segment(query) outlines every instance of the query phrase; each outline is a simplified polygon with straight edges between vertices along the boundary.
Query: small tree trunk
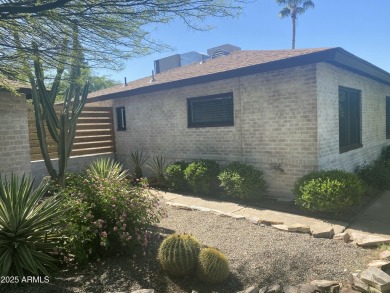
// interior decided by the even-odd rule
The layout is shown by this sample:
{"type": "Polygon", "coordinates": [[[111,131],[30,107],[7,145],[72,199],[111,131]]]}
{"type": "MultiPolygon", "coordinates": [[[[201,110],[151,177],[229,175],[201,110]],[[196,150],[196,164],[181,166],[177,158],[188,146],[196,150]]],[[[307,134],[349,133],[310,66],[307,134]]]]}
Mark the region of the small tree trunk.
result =
{"type": "Polygon", "coordinates": [[[295,45],[296,31],[296,17],[293,13],[292,18],[292,49],[295,49],[295,45]]]}

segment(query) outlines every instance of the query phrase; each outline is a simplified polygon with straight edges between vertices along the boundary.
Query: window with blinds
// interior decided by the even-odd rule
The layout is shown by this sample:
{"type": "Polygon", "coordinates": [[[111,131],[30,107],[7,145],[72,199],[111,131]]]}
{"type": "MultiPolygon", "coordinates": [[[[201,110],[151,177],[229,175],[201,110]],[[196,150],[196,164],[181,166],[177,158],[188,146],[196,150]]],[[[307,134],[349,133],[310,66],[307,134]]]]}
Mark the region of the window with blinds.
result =
{"type": "Polygon", "coordinates": [[[188,127],[206,127],[229,126],[234,126],[233,99],[233,93],[225,93],[216,95],[200,97],[190,98],[187,99],[188,117],[188,127]]]}

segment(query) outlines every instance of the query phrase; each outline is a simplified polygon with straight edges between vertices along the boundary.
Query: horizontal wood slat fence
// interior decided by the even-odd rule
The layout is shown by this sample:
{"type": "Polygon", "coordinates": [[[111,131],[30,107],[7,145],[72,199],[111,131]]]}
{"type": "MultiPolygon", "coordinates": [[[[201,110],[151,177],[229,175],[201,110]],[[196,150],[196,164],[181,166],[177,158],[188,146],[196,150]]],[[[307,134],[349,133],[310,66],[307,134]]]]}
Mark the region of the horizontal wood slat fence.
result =
{"type": "MultiPolygon", "coordinates": [[[[113,119],[113,112],[111,107],[84,107],[84,108],[78,119],[75,138],[71,157],[83,155],[91,155],[96,154],[111,153],[115,152],[114,128],[113,119]]],[[[43,158],[41,154],[38,138],[36,131],[34,112],[32,106],[28,106],[28,113],[29,135],[31,161],[42,160],[43,158]]],[[[53,159],[58,158],[57,147],[53,140],[51,138],[47,129],[46,128],[47,140],[47,144],[49,151],[50,158],[53,159]]],[[[60,113],[62,106],[55,106],[57,113],[60,113]]]]}

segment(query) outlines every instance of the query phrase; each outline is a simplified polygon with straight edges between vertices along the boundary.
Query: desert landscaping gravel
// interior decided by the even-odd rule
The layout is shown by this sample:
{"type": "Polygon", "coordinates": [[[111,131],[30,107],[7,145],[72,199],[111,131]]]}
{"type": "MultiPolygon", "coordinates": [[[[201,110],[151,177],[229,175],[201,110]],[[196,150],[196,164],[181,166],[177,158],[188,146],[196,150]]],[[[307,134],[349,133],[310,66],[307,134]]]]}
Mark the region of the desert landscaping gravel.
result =
{"type": "Polygon", "coordinates": [[[156,252],[161,239],[153,242],[146,257],[115,257],[82,269],[69,269],[61,272],[51,279],[50,283],[45,285],[30,285],[9,292],[130,292],[137,289],[152,288],[159,292],[190,292],[195,289],[198,293],[207,292],[237,292],[253,285],[260,287],[277,283],[283,285],[296,285],[318,279],[341,281],[346,280],[349,273],[366,267],[374,252],[366,249],[360,248],[353,244],[346,244],[340,241],[328,239],[313,238],[309,235],[279,231],[271,227],[254,225],[247,221],[223,217],[207,212],[182,210],[167,207],[168,217],[163,219],[158,225],[164,235],[175,232],[182,233],[190,233],[204,245],[216,247],[228,257],[232,273],[226,283],[218,286],[208,286],[201,284],[193,277],[185,279],[172,279],[162,272],[155,258],[156,252]]]}

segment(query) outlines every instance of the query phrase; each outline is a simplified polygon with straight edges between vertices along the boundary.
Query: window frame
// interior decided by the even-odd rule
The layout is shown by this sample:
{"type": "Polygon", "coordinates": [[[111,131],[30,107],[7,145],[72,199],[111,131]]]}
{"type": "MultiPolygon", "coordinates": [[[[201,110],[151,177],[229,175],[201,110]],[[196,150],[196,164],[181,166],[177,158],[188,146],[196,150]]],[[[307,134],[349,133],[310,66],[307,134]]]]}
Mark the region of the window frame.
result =
{"type": "Polygon", "coordinates": [[[220,94],[204,96],[187,98],[187,127],[190,128],[214,127],[219,127],[234,126],[234,101],[233,92],[227,92],[229,93],[224,93],[220,94]],[[227,97],[231,99],[231,113],[228,113],[231,119],[228,121],[203,122],[194,122],[193,119],[192,108],[193,110],[193,102],[205,101],[209,101],[213,99],[217,99],[223,97],[227,97]]]}
{"type": "Polygon", "coordinates": [[[116,107],[116,117],[117,127],[117,131],[126,131],[126,110],[124,106],[119,106],[121,107],[116,107]]]}
{"type": "MultiPolygon", "coordinates": [[[[339,92],[338,90],[339,95],[338,99],[339,121],[339,149],[340,153],[348,152],[348,151],[356,149],[363,147],[362,140],[362,94],[361,90],[340,86],[339,87],[339,92]],[[358,121],[358,128],[359,126],[358,133],[358,142],[356,143],[350,143],[346,145],[341,146],[341,128],[340,105],[340,101],[341,91],[344,91],[348,93],[347,100],[348,98],[348,106],[350,106],[351,99],[353,99],[354,98],[349,95],[352,94],[357,94],[358,96],[358,116],[359,114],[358,121]]],[[[350,126],[351,121],[346,121],[347,125],[345,125],[348,137],[351,129],[351,124],[350,126]]],[[[349,136],[348,140],[352,139],[349,136]]]]}

